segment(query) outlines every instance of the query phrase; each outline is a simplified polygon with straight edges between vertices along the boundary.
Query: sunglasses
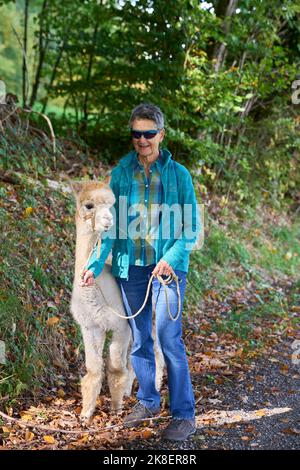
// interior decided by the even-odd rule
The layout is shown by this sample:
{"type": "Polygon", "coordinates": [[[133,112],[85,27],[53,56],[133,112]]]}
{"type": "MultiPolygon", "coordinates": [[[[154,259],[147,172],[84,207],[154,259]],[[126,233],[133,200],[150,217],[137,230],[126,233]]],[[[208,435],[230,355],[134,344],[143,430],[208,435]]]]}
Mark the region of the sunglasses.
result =
{"type": "Polygon", "coordinates": [[[144,138],[148,140],[153,138],[161,131],[159,130],[154,130],[140,131],[132,129],[131,132],[131,136],[135,139],[140,139],[143,135],[144,137],[144,138]]]}

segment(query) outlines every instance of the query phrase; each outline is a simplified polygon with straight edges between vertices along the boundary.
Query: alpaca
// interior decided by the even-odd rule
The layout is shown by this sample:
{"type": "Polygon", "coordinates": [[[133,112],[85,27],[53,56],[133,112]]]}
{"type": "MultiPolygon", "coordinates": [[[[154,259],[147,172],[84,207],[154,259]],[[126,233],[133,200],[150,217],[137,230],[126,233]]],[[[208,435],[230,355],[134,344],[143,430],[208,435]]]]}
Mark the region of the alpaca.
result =
{"type": "MultiPolygon", "coordinates": [[[[114,194],[106,182],[89,181],[82,183],[70,183],[76,198],[76,253],[74,281],[70,309],[74,318],[80,326],[83,338],[85,350],[85,359],[87,372],[81,381],[81,388],[83,404],[81,415],[82,419],[89,419],[94,412],[97,397],[101,390],[104,364],[103,363],[103,349],[107,332],[111,330],[112,334],[106,367],[108,384],[111,396],[111,406],[113,413],[121,410],[124,395],[130,395],[134,378],[134,374],[129,358],[131,339],[131,330],[128,321],[117,316],[107,306],[111,307],[122,316],[126,316],[120,289],[111,271],[111,267],[106,263],[100,276],[95,279],[93,286],[83,287],[79,286],[81,273],[86,264],[91,250],[102,232],[107,230],[112,226],[113,218],[110,209],[115,201],[114,194]]],[[[157,364],[156,387],[160,390],[163,374],[163,356],[159,348],[155,345],[156,360],[157,364]]]]}

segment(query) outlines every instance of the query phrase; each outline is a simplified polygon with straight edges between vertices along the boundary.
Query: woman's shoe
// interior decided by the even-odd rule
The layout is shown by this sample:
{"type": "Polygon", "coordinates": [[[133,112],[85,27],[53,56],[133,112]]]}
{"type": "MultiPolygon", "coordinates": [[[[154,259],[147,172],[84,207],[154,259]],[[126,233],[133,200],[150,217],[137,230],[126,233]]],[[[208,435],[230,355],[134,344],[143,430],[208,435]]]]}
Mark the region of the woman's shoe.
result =
{"type": "Polygon", "coordinates": [[[195,418],[191,419],[183,419],[173,418],[169,425],[165,429],[162,434],[162,439],[169,440],[179,441],[183,441],[196,432],[195,418]]]}
{"type": "Polygon", "coordinates": [[[150,418],[154,416],[159,412],[159,409],[154,411],[149,410],[149,409],[142,404],[143,403],[138,402],[134,407],[132,412],[124,418],[123,423],[124,427],[135,427],[141,425],[146,418],[150,418]]]}

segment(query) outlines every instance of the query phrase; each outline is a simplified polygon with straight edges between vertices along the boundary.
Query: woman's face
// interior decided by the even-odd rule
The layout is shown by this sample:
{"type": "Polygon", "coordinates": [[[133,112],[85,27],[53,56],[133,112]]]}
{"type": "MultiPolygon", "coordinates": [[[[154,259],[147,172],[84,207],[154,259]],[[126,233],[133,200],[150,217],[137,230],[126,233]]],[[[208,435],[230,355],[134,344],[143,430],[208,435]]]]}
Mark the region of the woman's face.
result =
{"type": "MultiPolygon", "coordinates": [[[[150,139],[145,139],[144,135],[138,139],[132,137],[133,144],[136,151],[141,157],[149,157],[150,161],[152,157],[156,158],[159,153],[159,144],[163,139],[165,134],[165,130],[163,129],[157,133],[154,137],[150,139]]],[[[132,123],[132,129],[140,131],[157,130],[157,126],[155,122],[151,120],[147,119],[135,119],[132,123]]]]}

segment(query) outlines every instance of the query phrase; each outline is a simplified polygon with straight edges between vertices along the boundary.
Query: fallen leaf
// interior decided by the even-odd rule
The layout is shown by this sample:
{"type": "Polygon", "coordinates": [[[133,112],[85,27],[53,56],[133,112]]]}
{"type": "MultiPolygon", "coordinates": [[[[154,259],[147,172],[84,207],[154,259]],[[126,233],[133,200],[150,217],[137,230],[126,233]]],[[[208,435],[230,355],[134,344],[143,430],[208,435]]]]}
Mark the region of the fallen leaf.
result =
{"type": "Polygon", "coordinates": [[[247,432],[252,433],[256,431],[256,430],[255,426],[251,425],[250,425],[244,430],[247,432]]]}
{"type": "Polygon", "coordinates": [[[29,217],[33,212],[33,208],[31,207],[27,207],[24,212],[25,217],[29,217]]]}
{"type": "Polygon", "coordinates": [[[217,405],[218,403],[222,403],[222,401],[218,399],[208,399],[209,403],[214,404],[212,405],[217,405]]]}
{"type": "Polygon", "coordinates": [[[142,432],[141,435],[143,439],[150,439],[152,436],[152,431],[150,430],[146,430],[142,432]]]}
{"type": "Polygon", "coordinates": [[[26,412],[22,412],[21,410],[20,415],[22,420],[29,421],[33,419],[32,415],[26,412]]]}
{"type": "Polygon", "coordinates": [[[259,416],[261,416],[261,417],[266,415],[266,412],[263,410],[256,410],[255,413],[256,414],[259,416]]]}
{"type": "Polygon", "coordinates": [[[55,317],[52,317],[48,318],[46,323],[47,323],[48,326],[52,326],[58,323],[59,323],[60,319],[59,318],[54,316],[55,317]]]}
{"type": "Polygon", "coordinates": [[[56,442],[56,441],[53,436],[45,435],[47,436],[43,436],[44,441],[49,444],[55,444],[56,442]]]}
{"type": "Polygon", "coordinates": [[[77,443],[87,443],[89,439],[89,434],[87,433],[83,435],[82,438],[81,437],[78,441],[77,439],[77,443]]]}
{"type": "Polygon", "coordinates": [[[25,435],[25,439],[26,441],[30,441],[34,439],[33,438],[36,436],[31,432],[29,431],[26,431],[25,435]]]}
{"type": "Polygon", "coordinates": [[[206,432],[204,433],[210,436],[223,436],[224,434],[224,432],[222,432],[210,429],[207,429],[203,432],[206,432]]]}
{"type": "Polygon", "coordinates": [[[7,426],[2,426],[2,429],[4,433],[9,433],[14,429],[10,428],[6,427],[7,426]]]}
{"type": "Polygon", "coordinates": [[[240,399],[243,403],[247,403],[249,398],[248,396],[241,396],[240,399]]]}
{"type": "Polygon", "coordinates": [[[300,434],[300,430],[298,430],[294,428],[286,428],[281,431],[281,432],[286,434],[293,435],[298,435],[300,434]]]}
{"type": "Polygon", "coordinates": [[[226,370],[222,372],[224,373],[222,374],[227,375],[233,375],[233,372],[229,370],[226,370]]]}
{"type": "Polygon", "coordinates": [[[290,421],[290,419],[286,418],[283,418],[279,419],[280,422],[285,423],[289,423],[290,421]]]}
{"type": "Polygon", "coordinates": [[[56,357],[53,361],[53,363],[56,367],[60,368],[64,368],[64,364],[58,359],[56,357]]]}
{"type": "Polygon", "coordinates": [[[220,377],[217,377],[215,380],[216,384],[219,385],[223,384],[224,382],[224,378],[220,377]]]}
{"type": "Polygon", "coordinates": [[[242,416],[238,415],[234,415],[233,418],[233,419],[237,421],[241,421],[242,420],[242,416]]]}
{"type": "Polygon", "coordinates": [[[286,375],[289,373],[289,366],[285,364],[282,364],[280,368],[280,373],[286,375]]]}
{"type": "Polygon", "coordinates": [[[261,382],[265,381],[264,380],[264,376],[256,375],[258,376],[255,376],[256,381],[261,382]]]}

